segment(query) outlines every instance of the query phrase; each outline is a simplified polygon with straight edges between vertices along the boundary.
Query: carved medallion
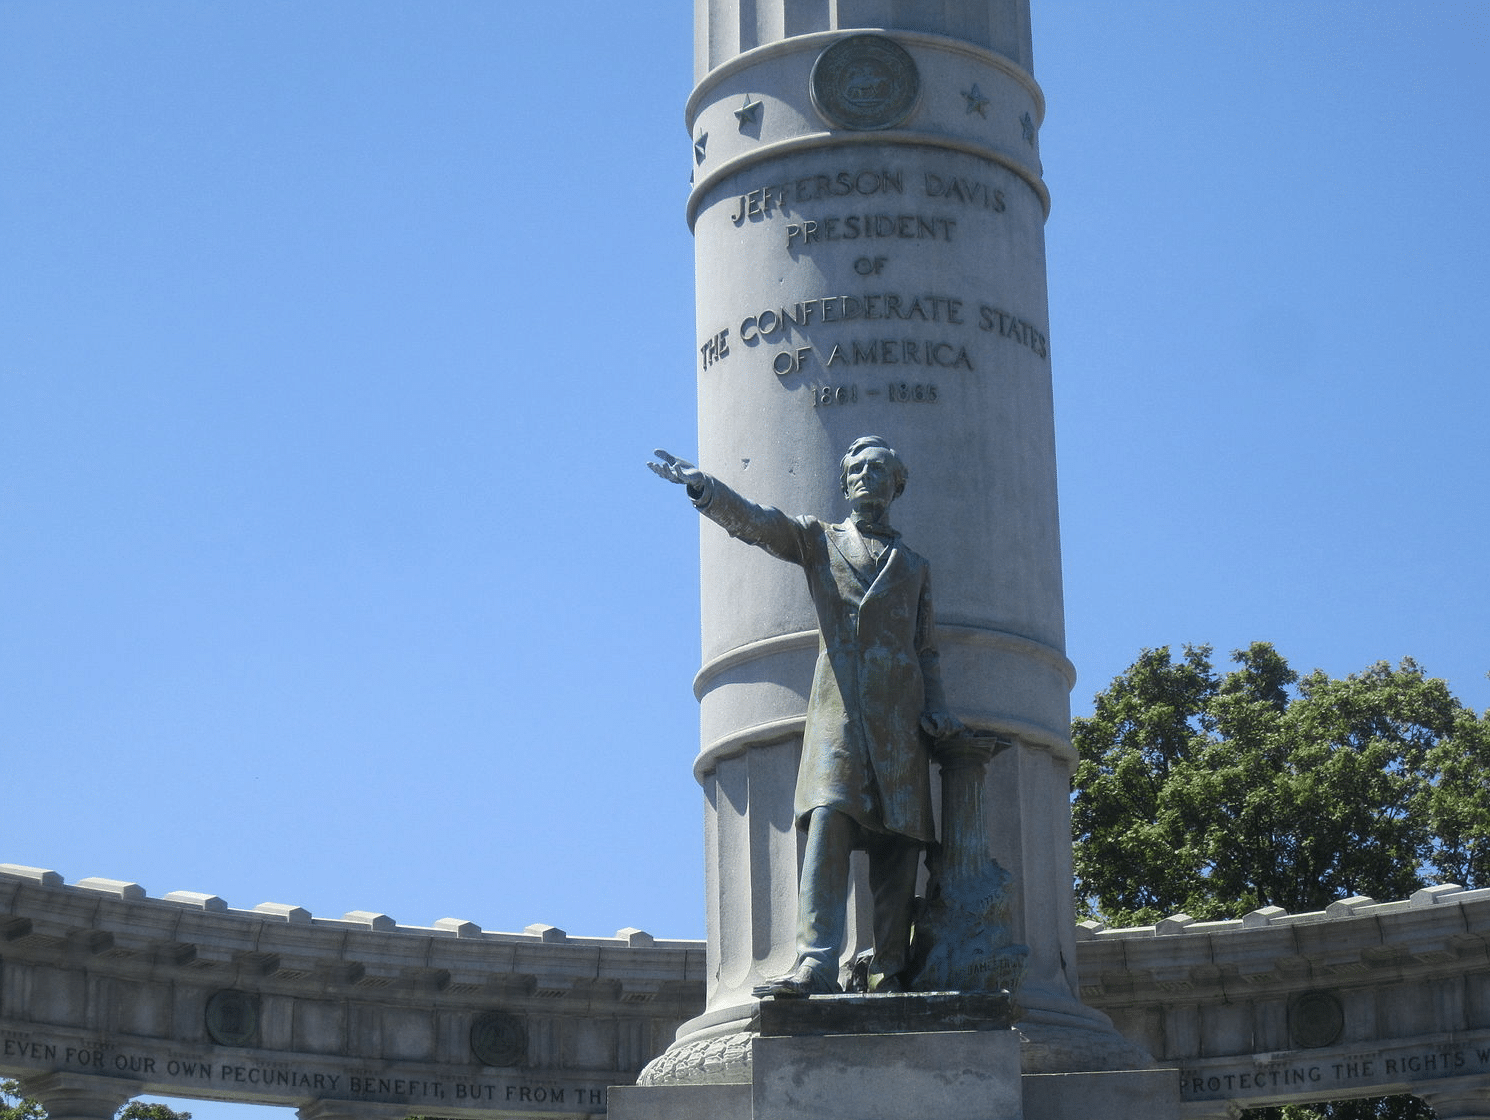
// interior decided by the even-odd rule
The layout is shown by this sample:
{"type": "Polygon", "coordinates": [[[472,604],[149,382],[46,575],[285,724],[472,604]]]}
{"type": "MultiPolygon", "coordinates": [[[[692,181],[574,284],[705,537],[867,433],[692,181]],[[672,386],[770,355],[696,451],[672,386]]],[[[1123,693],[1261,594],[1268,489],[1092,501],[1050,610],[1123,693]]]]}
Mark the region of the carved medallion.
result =
{"type": "Polygon", "coordinates": [[[473,1054],[482,1065],[498,1067],[517,1067],[527,1064],[528,1039],[524,1021],[516,1015],[499,1011],[489,1011],[480,1014],[473,1020],[470,1032],[470,1045],[473,1054]]]}
{"type": "Polygon", "coordinates": [[[256,1041],[259,1025],[259,1001],[255,994],[225,988],[216,992],[207,1000],[204,1016],[206,1031],[214,1043],[227,1046],[246,1046],[256,1041]]]}
{"type": "Polygon", "coordinates": [[[920,80],[916,64],[907,51],[894,41],[878,35],[860,34],[841,39],[826,49],[814,64],[811,77],[811,96],[817,111],[832,126],[856,130],[873,130],[889,128],[901,123],[914,108],[920,93],[920,80]]]}
{"type": "Polygon", "coordinates": [[[1291,1002],[1288,1012],[1289,1031],[1294,1044],[1302,1048],[1317,1048],[1331,1045],[1339,1038],[1344,1022],[1343,1009],[1338,999],[1332,993],[1321,991],[1309,991],[1299,995],[1291,1002]]]}

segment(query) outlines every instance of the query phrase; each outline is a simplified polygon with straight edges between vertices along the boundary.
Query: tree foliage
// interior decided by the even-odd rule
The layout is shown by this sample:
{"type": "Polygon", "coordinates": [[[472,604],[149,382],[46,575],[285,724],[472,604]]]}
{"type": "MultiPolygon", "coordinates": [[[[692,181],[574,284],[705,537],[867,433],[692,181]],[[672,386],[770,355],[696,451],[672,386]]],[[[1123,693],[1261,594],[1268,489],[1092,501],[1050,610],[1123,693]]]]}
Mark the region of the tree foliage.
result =
{"type": "Polygon", "coordinates": [[[0,1081],[0,1120],[46,1120],[46,1113],[38,1101],[24,1097],[23,1092],[18,1082],[8,1079],[0,1081]]]}
{"type": "Polygon", "coordinates": [[[1301,678],[1270,644],[1260,642],[1232,654],[1236,668],[1223,674],[1212,668],[1210,647],[1187,646],[1176,659],[1168,647],[1146,651],[1097,698],[1093,716],[1073,721],[1073,737],[1080,756],[1073,813],[1078,901],[1085,913],[1116,925],[1148,924],[1180,911],[1203,921],[1236,916],[1267,905],[1295,912],[1317,910],[1343,897],[1403,898],[1429,882],[1452,881],[1469,888],[1490,884],[1490,720],[1464,707],[1440,679],[1430,678],[1409,658],[1394,668],[1383,661],[1340,680],[1316,671],[1301,678]]]}
{"type": "MultiPolygon", "coordinates": [[[[1396,900],[1431,882],[1454,882],[1469,888],[1490,885],[1490,712],[1477,716],[1409,658],[1394,668],[1383,661],[1340,680],[1316,671],[1301,678],[1268,642],[1233,652],[1234,669],[1223,674],[1212,667],[1210,646],[1186,646],[1177,659],[1168,647],[1146,651],[1096,699],[1094,714],[1072,723],[1079,758],[1072,812],[1078,910],[1114,925],[1149,924],[1180,911],[1200,920],[1228,919],[1268,905],[1303,913],[1356,894],[1396,900]]],[[[1432,1110],[1417,1097],[1395,1096],[1254,1110],[1251,1120],[1432,1120],[1432,1110]]]]}
{"type": "MultiPolygon", "coordinates": [[[[23,1088],[16,1080],[0,1080],[0,1120],[47,1120],[47,1113],[39,1100],[25,1097],[23,1088]]],[[[129,1101],[117,1112],[115,1120],[192,1120],[190,1111],[178,1111],[158,1102],[129,1101]]]]}

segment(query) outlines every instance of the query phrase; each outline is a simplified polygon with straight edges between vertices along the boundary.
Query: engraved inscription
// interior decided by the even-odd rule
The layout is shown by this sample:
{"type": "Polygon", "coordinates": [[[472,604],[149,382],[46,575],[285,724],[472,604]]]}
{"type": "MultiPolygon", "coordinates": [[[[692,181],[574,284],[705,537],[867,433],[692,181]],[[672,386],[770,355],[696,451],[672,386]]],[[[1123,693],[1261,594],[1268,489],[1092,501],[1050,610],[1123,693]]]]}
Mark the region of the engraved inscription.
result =
{"type": "MultiPolygon", "coordinates": [[[[767,220],[778,215],[802,217],[804,205],[825,200],[851,197],[904,196],[906,175],[902,169],[879,169],[861,168],[832,171],[756,186],[736,198],[729,218],[735,226],[767,220]]],[[[920,196],[928,199],[953,203],[964,208],[998,214],[1007,211],[1007,198],[1003,189],[985,181],[957,174],[924,171],[919,178],[920,196]]]]}
{"type": "MultiPolygon", "coordinates": [[[[865,401],[885,400],[891,403],[936,403],[938,399],[938,385],[931,383],[888,382],[881,386],[864,386],[862,395],[865,401]]],[[[817,408],[858,404],[861,399],[861,389],[858,383],[815,386],[811,388],[813,406],[817,408]]]]}
{"type": "Polygon", "coordinates": [[[936,403],[938,398],[936,384],[913,384],[891,382],[887,386],[886,395],[888,400],[898,403],[936,403]]]}
{"type": "Polygon", "coordinates": [[[772,367],[776,374],[783,377],[788,374],[800,372],[811,353],[811,347],[799,347],[794,350],[781,351],[773,356],[772,367]]]}
{"type": "MultiPolygon", "coordinates": [[[[934,293],[914,294],[873,292],[860,295],[838,295],[817,297],[758,311],[741,319],[733,337],[747,347],[810,340],[814,328],[822,325],[874,322],[941,324],[953,327],[975,326],[982,332],[996,334],[1026,348],[1044,360],[1049,355],[1046,335],[1029,321],[990,304],[978,304],[975,318],[963,299],[934,293]]],[[[874,337],[842,338],[822,344],[818,359],[825,368],[868,365],[916,365],[973,371],[975,367],[967,347],[944,337],[879,335],[874,337]]],[[[803,371],[813,353],[812,345],[789,346],[772,354],[771,369],[780,377],[803,371]]],[[[729,355],[731,328],[724,328],[712,334],[700,348],[702,368],[706,370],[729,355]]]]}
{"type": "Polygon", "coordinates": [[[700,352],[703,369],[707,370],[710,366],[728,356],[729,352],[728,345],[729,329],[725,328],[714,335],[700,347],[700,352]]]}
{"type": "Polygon", "coordinates": [[[950,242],[956,226],[954,219],[910,214],[864,214],[842,216],[807,218],[786,225],[786,243],[789,250],[811,244],[876,238],[881,239],[934,240],[950,242]]]}
{"type": "Polygon", "coordinates": [[[1003,191],[980,181],[970,180],[961,176],[941,176],[927,171],[924,176],[924,192],[927,197],[955,201],[970,207],[1000,213],[1006,210],[1006,201],[1003,191]]]}
{"type": "Polygon", "coordinates": [[[738,226],[749,220],[758,222],[779,212],[790,212],[794,204],[802,204],[833,197],[868,196],[890,193],[904,195],[904,177],[902,171],[859,169],[806,176],[792,180],[760,186],[740,195],[730,220],[738,226]]]}
{"type": "Polygon", "coordinates": [[[804,329],[816,323],[827,324],[839,322],[886,320],[926,322],[944,322],[956,325],[963,324],[963,301],[952,297],[930,294],[908,296],[897,293],[871,293],[860,296],[848,295],[824,296],[801,301],[793,305],[766,309],[746,317],[740,324],[737,337],[747,345],[754,345],[760,339],[792,336],[793,328],[804,329]]]}
{"type": "Polygon", "coordinates": [[[305,1067],[299,1062],[269,1058],[250,1061],[211,1061],[211,1050],[193,1056],[173,1047],[148,1051],[119,1047],[108,1038],[75,1038],[70,1046],[65,1035],[35,1036],[25,1031],[0,1031],[0,1056],[32,1069],[130,1075],[164,1083],[175,1083],[190,1092],[230,1092],[236,1096],[278,1103],[322,1097],[427,1106],[442,1101],[497,1103],[565,1104],[573,1111],[597,1113],[605,1108],[605,1088],[598,1078],[557,1079],[537,1072],[527,1077],[489,1079],[477,1076],[440,1076],[435,1068],[421,1078],[418,1071],[394,1073],[331,1059],[305,1067]]]}
{"type": "Polygon", "coordinates": [[[1181,1074],[1181,1093],[1184,1098],[1193,1100],[1248,1093],[1275,1092],[1280,1089],[1314,1085],[1344,1085],[1376,1082],[1393,1083],[1408,1079],[1425,1080],[1436,1077],[1459,1076],[1470,1070],[1483,1070],[1490,1066],[1490,1045],[1458,1045],[1360,1053],[1315,1063],[1281,1063],[1235,1068],[1183,1070],[1181,1074]]]}
{"type": "Polygon", "coordinates": [[[813,390],[813,403],[815,407],[826,407],[836,405],[858,404],[859,397],[857,384],[851,384],[847,385],[826,385],[818,387],[813,390]]]}
{"type": "Polygon", "coordinates": [[[983,304],[980,308],[978,326],[985,331],[996,333],[1025,345],[1042,358],[1047,358],[1049,352],[1048,341],[1044,335],[1032,325],[1005,311],[983,304]]]}
{"type": "Polygon", "coordinates": [[[974,370],[966,348],[948,342],[928,339],[881,338],[864,340],[857,339],[834,344],[824,364],[830,370],[836,365],[920,365],[974,370]]]}

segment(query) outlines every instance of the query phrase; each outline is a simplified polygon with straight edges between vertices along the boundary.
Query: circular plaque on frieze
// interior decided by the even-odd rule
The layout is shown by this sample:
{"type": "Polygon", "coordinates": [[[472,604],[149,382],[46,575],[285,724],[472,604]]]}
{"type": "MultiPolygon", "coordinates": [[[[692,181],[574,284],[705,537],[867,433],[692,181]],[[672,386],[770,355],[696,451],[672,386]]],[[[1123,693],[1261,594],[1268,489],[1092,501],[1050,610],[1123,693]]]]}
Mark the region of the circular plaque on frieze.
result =
{"type": "Polygon", "coordinates": [[[1302,1048],[1317,1048],[1332,1045],[1340,1036],[1344,1022],[1343,1009],[1338,999],[1331,993],[1322,991],[1309,991],[1299,995],[1290,1004],[1288,1013],[1289,1031],[1295,1045],[1302,1048]]]}
{"type": "Polygon", "coordinates": [[[823,51],[814,64],[810,84],[813,103],[820,115],[832,126],[856,130],[873,130],[890,128],[902,122],[915,106],[921,90],[917,66],[909,53],[896,42],[878,35],[860,34],[841,39],[823,51]]]}
{"type": "Polygon", "coordinates": [[[489,1011],[480,1014],[473,1020],[470,1032],[470,1045],[473,1054],[482,1065],[498,1067],[514,1067],[526,1065],[528,1041],[524,1020],[515,1015],[499,1011],[489,1011]]]}
{"type": "Polygon", "coordinates": [[[207,1000],[204,1017],[207,1032],[212,1041],[220,1045],[243,1046],[251,1044],[257,1036],[259,1025],[259,1004],[257,995],[236,990],[224,989],[216,992],[207,1000]]]}

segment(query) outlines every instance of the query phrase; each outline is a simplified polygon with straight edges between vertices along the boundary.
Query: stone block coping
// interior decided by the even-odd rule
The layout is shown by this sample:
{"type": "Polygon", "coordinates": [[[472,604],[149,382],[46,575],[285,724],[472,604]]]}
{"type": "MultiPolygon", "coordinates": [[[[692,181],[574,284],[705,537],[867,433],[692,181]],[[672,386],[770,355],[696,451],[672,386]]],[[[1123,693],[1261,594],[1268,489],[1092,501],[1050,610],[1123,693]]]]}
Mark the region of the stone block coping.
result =
{"type": "Polygon", "coordinates": [[[529,924],[520,932],[485,931],[476,923],[458,918],[441,918],[428,927],[401,923],[385,913],[372,910],[352,910],[338,918],[320,918],[299,905],[277,902],[262,902],[248,910],[235,908],[217,895],[180,889],[152,897],[139,883],[100,877],[81,878],[69,886],[58,871],[10,863],[0,863],[0,880],[6,877],[26,881],[45,887],[108,895],[126,902],[172,905],[227,917],[278,920],[290,924],[326,928],[530,944],[565,944],[578,947],[620,946],[641,949],[699,949],[704,942],[694,939],[660,939],[636,927],[622,927],[611,937],[573,937],[557,926],[540,922],[529,924]]]}

